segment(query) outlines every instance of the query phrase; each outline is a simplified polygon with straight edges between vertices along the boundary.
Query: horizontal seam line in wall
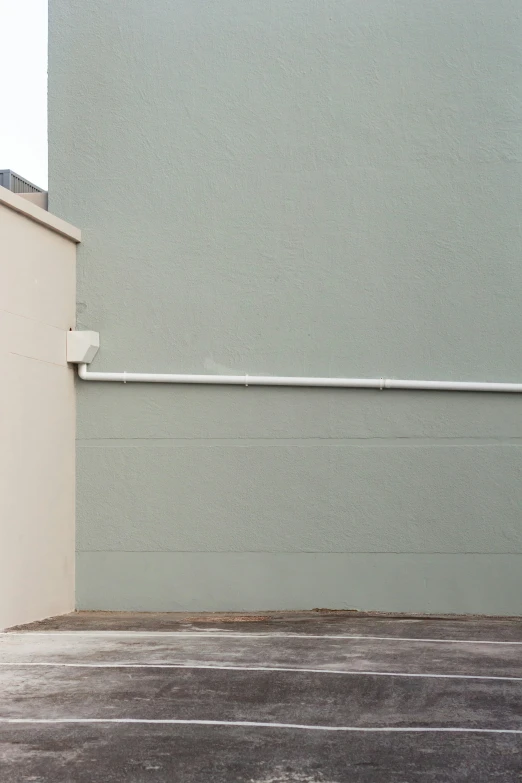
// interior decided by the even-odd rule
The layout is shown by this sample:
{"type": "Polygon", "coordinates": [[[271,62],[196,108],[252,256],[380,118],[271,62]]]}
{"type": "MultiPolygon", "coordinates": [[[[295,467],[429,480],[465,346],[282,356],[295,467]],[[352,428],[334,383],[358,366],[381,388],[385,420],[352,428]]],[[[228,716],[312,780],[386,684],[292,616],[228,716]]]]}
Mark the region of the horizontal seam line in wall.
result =
{"type": "Polygon", "coordinates": [[[57,362],[53,362],[24,354],[12,351],[8,351],[9,355],[17,356],[49,365],[50,365],[64,369],[68,369],[68,366],[66,362],[62,364],[58,364],[57,362]]]}
{"type": "Polygon", "coordinates": [[[486,552],[468,551],[464,552],[442,551],[413,551],[409,550],[393,551],[371,550],[327,550],[286,550],[282,549],[272,550],[229,550],[160,549],[133,549],[129,550],[123,549],[77,549],[76,554],[92,553],[121,554],[143,554],[147,553],[164,554],[207,554],[222,555],[250,554],[301,555],[305,554],[322,555],[340,554],[345,555],[379,555],[392,556],[412,555],[419,556],[430,555],[453,556],[521,556],[522,552],[507,551],[503,552],[486,552]]]}
{"type": "Polygon", "coordinates": [[[257,437],[224,437],[132,438],[77,438],[77,446],[83,448],[110,447],[131,447],[141,446],[145,447],[164,446],[195,446],[204,445],[209,447],[222,444],[247,446],[251,444],[264,443],[275,445],[319,444],[329,446],[357,445],[366,446],[421,446],[425,445],[438,446],[479,445],[490,446],[509,445],[522,446],[522,436],[509,438],[481,437],[405,437],[401,436],[379,437],[345,437],[341,438],[331,437],[257,437]]]}
{"type": "Polygon", "coordinates": [[[0,311],[11,315],[29,320],[39,324],[42,324],[59,331],[65,333],[71,327],[63,327],[57,326],[46,321],[23,314],[8,310],[4,308],[0,308],[0,311]]]}

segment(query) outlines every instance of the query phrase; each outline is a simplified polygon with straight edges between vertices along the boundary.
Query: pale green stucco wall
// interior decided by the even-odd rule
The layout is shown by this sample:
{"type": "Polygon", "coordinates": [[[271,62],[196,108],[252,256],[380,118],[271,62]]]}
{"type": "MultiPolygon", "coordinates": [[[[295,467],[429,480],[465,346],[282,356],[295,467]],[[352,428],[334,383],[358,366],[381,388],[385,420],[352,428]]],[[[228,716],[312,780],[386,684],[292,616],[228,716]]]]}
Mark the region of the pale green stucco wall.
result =
{"type": "MultiPolygon", "coordinates": [[[[101,370],[289,374],[522,381],[521,99],[522,7],[519,0],[219,0],[211,3],[165,0],[50,0],[50,207],[84,231],[78,259],[78,323],[101,332],[102,348],[92,367],[101,370]]],[[[78,604],[85,609],[235,609],[337,607],[398,611],[522,613],[522,397],[505,395],[78,384],[78,604]]]]}

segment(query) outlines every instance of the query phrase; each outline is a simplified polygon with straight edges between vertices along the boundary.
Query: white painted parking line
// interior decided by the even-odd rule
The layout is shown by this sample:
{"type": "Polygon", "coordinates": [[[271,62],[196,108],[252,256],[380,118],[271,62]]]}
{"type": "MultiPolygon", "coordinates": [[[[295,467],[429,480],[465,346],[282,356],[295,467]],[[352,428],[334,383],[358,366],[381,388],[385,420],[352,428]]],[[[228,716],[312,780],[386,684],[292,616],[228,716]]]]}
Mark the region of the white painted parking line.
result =
{"type": "Polygon", "coordinates": [[[0,723],[17,725],[24,724],[126,724],[179,725],[264,728],[303,730],[314,731],[339,732],[407,733],[465,733],[522,735],[522,729],[504,729],[460,727],[367,727],[291,724],[271,722],[239,721],[202,720],[190,719],[145,719],[125,718],[55,718],[51,719],[13,718],[0,718],[0,723]]]}
{"type": "Polygon", "coordinates": [[[0,635],[9,638],[21,638],[29,636],[46,637],[52,637],[73,636],[77,637],[124,638],[166,638],[183,637],[220,638],[289,639],[298,640],[302,639],[329,640],[346,640],[429,643],[502,645],[522,645],[522,641],[507,641],[472,639],[450,639],[378,636],[352,635],[325,635],[303,634],[273,633],[211,632],[204,631],[196,632],[178,632],[116,631],[64,631],[48,632],[44,631],[26,632],[22,631],[18,632],[0,631],[0,635]]]}
{"type": "Polygon", "coordinates": [[[367,676],[417,678],[484,680],[522,682],[522,677],[518,677],[494,675],[484,675],[390,672],[363,670],[319,669],[291,667],[243,666],[170,663],[143,663],[121,662],[95,663],[47,662],[0,662],[0,667],[51,667],[110,669],[134,668],[139,669],[211,670],[226,671],[302,673],[367,676]]]}

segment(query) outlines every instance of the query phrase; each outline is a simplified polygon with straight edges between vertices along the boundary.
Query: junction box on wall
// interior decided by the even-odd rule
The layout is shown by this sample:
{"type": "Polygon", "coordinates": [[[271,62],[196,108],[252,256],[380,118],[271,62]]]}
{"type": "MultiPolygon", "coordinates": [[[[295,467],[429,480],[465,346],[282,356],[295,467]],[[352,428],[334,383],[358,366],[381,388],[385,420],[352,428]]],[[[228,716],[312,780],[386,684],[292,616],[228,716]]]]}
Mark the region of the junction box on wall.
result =
{"type": "Polygon", "coordinates": [[[68,363],[86,364],[91,363],[98,351],[100,344],[99,333],[94,331],[71,331],[67,332],[66,357],[68,363]]]}

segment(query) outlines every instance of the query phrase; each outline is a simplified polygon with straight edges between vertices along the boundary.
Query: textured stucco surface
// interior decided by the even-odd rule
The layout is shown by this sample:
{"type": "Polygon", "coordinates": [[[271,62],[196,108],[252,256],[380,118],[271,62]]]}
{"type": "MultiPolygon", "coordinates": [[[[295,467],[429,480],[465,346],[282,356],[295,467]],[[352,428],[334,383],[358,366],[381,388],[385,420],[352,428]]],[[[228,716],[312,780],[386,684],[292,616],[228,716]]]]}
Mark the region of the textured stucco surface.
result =
{"type": "MultiPolygon", "coordinates": [[[[78,323],[101,332],[102,346],[94,367],[104,370],[378,376],[509,381],[522,379],[521,330],[522,7],[516,0],[354,0],[347,2],[220,0],[216,3],[50,0],[50,208],[84,230],[79,254],[78,323]]],[[[79,384],[78,389],[78,601],[85,608],[167,609],[304,608],[313,604],[377,609],[522,613],[521,485],[522,401],[514,396],[79,384]]]]}

